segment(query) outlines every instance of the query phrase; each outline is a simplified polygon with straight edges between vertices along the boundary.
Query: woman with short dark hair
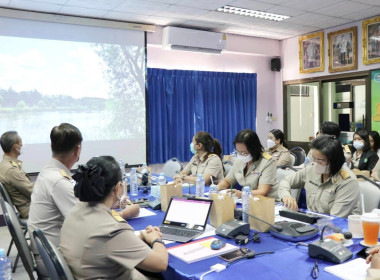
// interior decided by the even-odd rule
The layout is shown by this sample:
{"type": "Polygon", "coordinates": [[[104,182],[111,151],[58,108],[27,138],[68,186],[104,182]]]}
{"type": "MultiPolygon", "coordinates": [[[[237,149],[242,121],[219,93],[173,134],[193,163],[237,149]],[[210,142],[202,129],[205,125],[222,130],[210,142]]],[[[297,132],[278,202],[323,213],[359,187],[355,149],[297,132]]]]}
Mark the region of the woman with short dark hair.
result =
{"type": "Polygon", "coordinates": [[[331,136],[323,135],[313,140],[312,145],[312,154],[313,164],[299,171],[284,178],[279,184],[279,198],[283,201],[284,205],[292,210],[296,211],[298,207],[297,202],[290,194],[291,189],[298,189],[304,187],[306,192],[306,203],[309,210],[341,217],[346,217],[351,214],[360,214],[360,194],[359,185],[356,177],[349,168],[345,164],[345,158],[340,141],[331,136]]]}
{"type": "Polygon", "coordinates": [[[209,133],[204,131],[201,131],[195,134],[190,145],[190,150],[194,155],[190,161],[186,166],[179,174],[174,176],[174,179],[177,184],[181,184],[185,182],[192,183],[196,183],[196,181],[198,174],[202,174],[204,178],[206,186],[211,184],[211,177],[214,183],[219,183],[224,177],[223,171],[222,156],[222,149],[220,144],[217,139],[212,137],[209,133]]]}
{"type": "MultiPolygon", "coordinates": [[[[223,179],[216,187],[220,190],[229,188],[237,183],[241,186],[249,186],[251,190],[252,195],[262,195],[277,198],[277,173],[276,164],[270,155],[264,152],[264,149],[255,131],[246,129],[239,132],[236,136],[234,142],[237,154],[237,158],[234,163],[226,178],[223,179]]],[[[234,190],[234,194],[238,197],[241,197],[241,191],[234,190]]]]}
{"type": "Polygon", "coordinates": [[[376,153],[371,150],[368,130],[362,129],[354,133],[353,139],[353,143],[354,151],[350,165],[351,169],[355,168],[361,170],[367,170],[371,172],[375,166],[379,158],[376,153]]]}
{"type": "Polygon", "coordinates": [[[74,207],[64,221],[61,233],[60,249],[76,279],[149,279],[146,274],[165,271],[168,264],[168,254],[161,238],[161,234],[158,228],[149,226],[137,236],[131,226],[115,211],[110,210],[113,204],[118,203],[123,193],[121,170],[114,158],[106,156],[92,158],[86,165],[79,167],[77,173],[72,177],[76,182],[74,189],[75,196],[81,201],[74,207]]]}
{"type": "Polygon", "coordinates": [[[267,152],[276,161],[276,165],[279,166],[285,166],[289,165],[291,160],[290,156],[290,152],[287,145],[285,141],[284,133],[280,130],[278,129],[272,129],[268,134],[267,145],[267,149],[264,151],[267,152]]]}

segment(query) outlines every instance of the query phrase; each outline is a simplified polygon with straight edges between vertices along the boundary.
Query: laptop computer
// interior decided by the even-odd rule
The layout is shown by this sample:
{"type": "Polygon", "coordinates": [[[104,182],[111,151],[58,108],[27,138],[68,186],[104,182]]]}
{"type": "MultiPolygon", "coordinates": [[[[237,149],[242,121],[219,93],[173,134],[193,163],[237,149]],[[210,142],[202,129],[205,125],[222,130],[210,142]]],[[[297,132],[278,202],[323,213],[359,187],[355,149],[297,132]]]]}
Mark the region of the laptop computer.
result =
{"type": "Polygon", "coordinates": [[[162,233],[162,239],[185,243],[195,238],[203,233],[206,227],[212,204],[213,201],[208,199],[193,198],[187,197],[172,197],[171,199],[161,226],[159,227],[162,233]]]}

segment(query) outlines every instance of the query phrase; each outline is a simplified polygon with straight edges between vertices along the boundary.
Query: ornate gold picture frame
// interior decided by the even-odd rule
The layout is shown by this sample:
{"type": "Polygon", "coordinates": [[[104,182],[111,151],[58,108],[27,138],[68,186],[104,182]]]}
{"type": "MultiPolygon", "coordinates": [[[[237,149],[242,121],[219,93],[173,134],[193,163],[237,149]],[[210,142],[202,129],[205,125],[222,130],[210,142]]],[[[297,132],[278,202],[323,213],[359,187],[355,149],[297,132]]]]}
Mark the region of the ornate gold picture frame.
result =
{"type": "Polygon", "coordinates": [[[363,64],[367,64],[378,63],[380,62],[380,16],[373,18],[369,19],[362,22],[363,34],[363,64]]]}
{"type": "Polygon", "coordinates": [[[329,69],[329,73],[339,72],[343,71],[347,71],[357,69],[358,66],[357,61],[357,26],[333,32],[327,34],[328,40],[329,69]]]}
{"type": "Polygon", "coordinates": [[[299,37],[299,51],[300,69],[300,73],[311,73],[315,72],[324,71],[324,33],[322,32],[315,33],[299,37]]]}

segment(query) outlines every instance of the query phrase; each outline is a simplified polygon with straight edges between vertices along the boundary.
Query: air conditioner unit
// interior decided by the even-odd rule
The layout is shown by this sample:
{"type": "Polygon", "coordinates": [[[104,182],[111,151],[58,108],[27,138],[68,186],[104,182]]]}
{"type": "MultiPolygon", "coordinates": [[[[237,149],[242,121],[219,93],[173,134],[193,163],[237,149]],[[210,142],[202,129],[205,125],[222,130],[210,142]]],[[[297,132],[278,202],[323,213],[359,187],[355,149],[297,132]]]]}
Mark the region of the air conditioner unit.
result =
{"type": "Polygon", "coordinates": [[[163,27],[162,44],[164,49],[178,50],[187,51],[209,53],[216,54],[220,54],[226,47],[226,35],[221,33],[212,32],[196,30],[173,27],[163,27]]]}

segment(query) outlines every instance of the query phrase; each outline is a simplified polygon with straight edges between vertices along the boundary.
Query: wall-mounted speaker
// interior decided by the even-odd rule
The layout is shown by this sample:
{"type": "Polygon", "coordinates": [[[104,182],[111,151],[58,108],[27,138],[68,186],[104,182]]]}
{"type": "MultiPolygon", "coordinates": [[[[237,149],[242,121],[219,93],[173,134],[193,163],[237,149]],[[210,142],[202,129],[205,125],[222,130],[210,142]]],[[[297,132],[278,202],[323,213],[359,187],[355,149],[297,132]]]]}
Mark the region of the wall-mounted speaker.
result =
{"type": "Polygon", "coordinates": [[[281,62],[280,58],[272,58],[271,61],[271,70],[273,71],[277,71],[278,73],[281,69],[281,62]]]}

